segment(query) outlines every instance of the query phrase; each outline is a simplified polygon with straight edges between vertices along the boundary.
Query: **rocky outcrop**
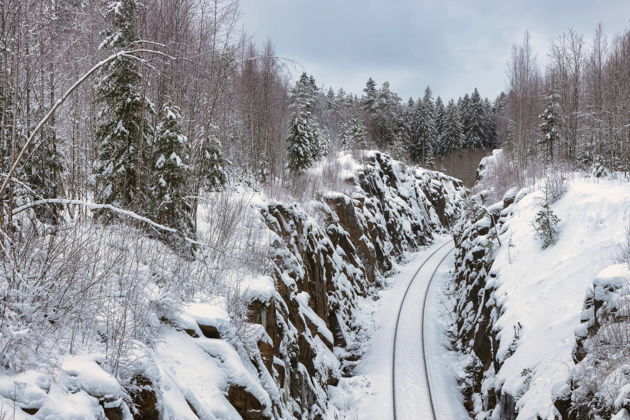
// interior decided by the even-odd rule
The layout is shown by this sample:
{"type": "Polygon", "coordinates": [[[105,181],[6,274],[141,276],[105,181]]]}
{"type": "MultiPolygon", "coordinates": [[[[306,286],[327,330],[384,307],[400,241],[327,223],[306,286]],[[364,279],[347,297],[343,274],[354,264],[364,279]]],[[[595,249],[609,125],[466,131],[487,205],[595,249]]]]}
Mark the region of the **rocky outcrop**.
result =
{"type": "Polygon", "coordinates": [[[270,237],[270,251],[265,274],[236,279],[242,289],[234,293],[233,302],[200,289],[200,298],[191,303],[171,300],[156,293],[151,308],[150,325],[144,325],[156,336],[151,346],[130,346],[130,357],[115,376],[99,354],[68,356],[53,380],[47,372],[28,371],[22,375],[0,377],[0,405],[10,400],[22,412],[53,418],[67,418],[66,407],[82,418],[137,419],[173,418],[191,420],[201,418],[244,419],[289,418],[312,419],[334,418],[336,414],[329,397],[342,377],[353,375],[354,366],[360,358],[365,331],[358,315],[360,301],[371,294],[403,254],[430,242],[436,233],[445,233],[459,216],[466,191],[460,181],[436,172],[406,166],[377,151],[367,155],[367,162],[348,179],[348,193],[327,193],[308,205],[308,210],[296,203],[258,203],[256,209],[261,229],[270,237]],[[82,403],[80,415],[74,403],[78,398],[82,403]],[[60,384],[64,386],[61,391],[49,392],[60,384]]]}
{"type": "Polygon", "coordinates": [[[567,383],[554,396],[554,406],[564,419],[600,418],[610,418],[616,414],[620,418],[627,418],[630,411],[630,366],[627,362],[629,356],[627,332],[630,331],[630,288],[628,284],[630,272],[626,264],[616,264],[608,267],[600,272],[593,281],[592,286],[586,292],[580,319],[580,324],[575,330],[575,346],[573,352],[574,367],[567,383]]]}
{"type": "MultiPolygon", "coordinates": [[[[454,311],[457,315],[454,327],[455,342],[454,348],[467,356],[466,374],[461,383],[461,388],[465,398],[465,407],[472,414],[489,413],[499,407],[500,419],[512,419],[516,417],[515,398],[501,390],[501,387],[493,382],[494,374],[499,371],[503,362],[509,355],[498,355],[499,341],[494,325],[502,313],[501,299],[496,294],[496,275],[492,270],[495,250],[501,245],[499,235],[503,233],[504,223],[511,217],[513,205],[516,199],[516,190],[509,190],[498,204],[485,208],[472,199],[467,205],[466,216],[455,230],[454,236],[456,245],[455,268],[455,291],[456,303],[454,311]]],[[[519,335],[520,326],[515,326],[515,337],[519,335]]],[[[518,344],[516,338],[513,347],[518,344]]]]}
{"type": "Polygon", "coordinates": [[[335,385],[342,375],[352,375],[352,367],[360,356],[358,338],[361,332],[355,318],[356,305],[403,254],[429,242],[436,232],[445,231],[459,214],[464,189],[461,182],[439,173],[408,168],[380,153],[374,153],[367,164],[350,181],[355,186],[351,194],[327,194],[322,197],[314,217],[295,204],[272,203],[260,209],[264,222],[276,236],[272,244],[272,256],[277,294],[271,300],[255,299],[250,303],[250,321],[262,324],[272,341],[271,347],[260,346],[268,353],[266,365],[285,398],[279,405],[295,417],[322,418],[326,410],[328,385],[335,385]],[[322,357],[323,353],[333,357],[322,357]]]}

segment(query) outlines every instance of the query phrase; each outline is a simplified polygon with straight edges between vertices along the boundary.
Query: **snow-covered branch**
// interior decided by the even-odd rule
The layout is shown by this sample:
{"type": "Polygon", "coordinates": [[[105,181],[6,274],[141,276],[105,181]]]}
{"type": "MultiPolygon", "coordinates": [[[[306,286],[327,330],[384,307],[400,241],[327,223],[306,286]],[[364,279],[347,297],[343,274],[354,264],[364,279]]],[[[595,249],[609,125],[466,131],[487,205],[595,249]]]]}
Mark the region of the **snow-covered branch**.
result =
{"type": "Polygon", "coordinates": [[[55,103],[48,112],[39,122],[30,134],[24,145],[18,154],[0,187],[0,196],[1,198],[9,182],[27,151],[37,135],[58,109],[76,89],[94,74],[99,69],[112,61],[121,57],[127,57],[136,59],[142,61],[142,59],[134,55],[141,53],[152,53],[161,55],[169,58],[173,57],[158,51],[140,48],[141,49],[125,50],[119,51],[102,60],[95,65],[74,83],[55,103]]]}
{"type": "Polygon", "coordinates": [[[117,214],[122,215],[147,224],[159,230],[181,235],[187,242],[209,248],[214,249],[211,245],[183,236],[178,230],[158,223],[146,217],[140,215],[134,212],[116,207],[110,204],[105,204],[91,203],[86,201],[73,199],[62,199],[57,198],[53,199],[45,199],[33,201],[15,209],[12,214],[14,216],[24,211],[36,206],[49,204],[72,205],[76,205],[84,207],[90,210],[98,210],[105,209],[113,212],[117,214]]]}

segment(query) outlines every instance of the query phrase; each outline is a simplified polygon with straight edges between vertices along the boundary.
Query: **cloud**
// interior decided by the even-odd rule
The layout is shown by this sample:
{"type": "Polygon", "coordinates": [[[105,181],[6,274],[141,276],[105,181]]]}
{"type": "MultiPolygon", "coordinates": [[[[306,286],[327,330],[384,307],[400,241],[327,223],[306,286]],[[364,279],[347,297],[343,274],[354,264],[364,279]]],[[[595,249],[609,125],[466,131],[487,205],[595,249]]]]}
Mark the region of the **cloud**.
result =
{"type": "Polygon", "coordinates": [[[603,2],[588,0],[532,0],[528,1],[446,0],[241,0],[244,30],[260,42],[271,39],[279,55],[297,60],[323,85],[343,88],[359,94],[369,75],[379,82],[390,81],[393,89],[404,98],[421,96],[426,85],[431,85],[434,92],[446,98],[457,97],[478,87],[483,95],[494,97],[505,87],[505,71],[512,45],[520,41],[525,30],[529,30],[540,61],[544,61],[549,39],[571,27],[590,36],[598,23],[602,22],[609,33],[618,33],[629,25],[630,3],[626,0],[610,0],[603,2]]]}

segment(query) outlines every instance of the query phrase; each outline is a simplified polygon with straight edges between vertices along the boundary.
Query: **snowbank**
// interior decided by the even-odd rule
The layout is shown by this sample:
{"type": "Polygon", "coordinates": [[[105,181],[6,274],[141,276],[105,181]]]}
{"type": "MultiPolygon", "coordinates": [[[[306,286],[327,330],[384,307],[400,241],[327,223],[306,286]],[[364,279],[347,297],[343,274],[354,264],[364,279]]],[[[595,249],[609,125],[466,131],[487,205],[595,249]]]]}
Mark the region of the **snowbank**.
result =
{"type": "Polygon", "coordinates": [[[619,281],[618,272],[601,271],[610,265],[624,237],[624,228],[630,218],[630,184],[579,178],[570,182],[566,193],[550,207],[559,218],[559,239],[555,245],[542,249],[540,240],[536,238],[532,225],[544,196],[541,191],[513,194],[513,190],[499,207],[489,208],[489,214],[474,224],[465,227],[460,237],[460,249],[468,254],[460,256],[459,275],[460,306],[466,302],[478,309],[476,313],[462,309],[459,324],[462,349],[468,349],[474,357],[469,368],[481,375],[469,388],[470,410],[479,413],[487,410],[500,417],[511,416],[510,412],[518,413],[518,419],[551,418],[558,414],[553,399],[563,393],[574,366],[573,354],[575,331],[581,321],[584,294],[594,284],[597,291],[619,281]],[[485,339],[476,335],[475,330],[489,333],[485,339]]]}

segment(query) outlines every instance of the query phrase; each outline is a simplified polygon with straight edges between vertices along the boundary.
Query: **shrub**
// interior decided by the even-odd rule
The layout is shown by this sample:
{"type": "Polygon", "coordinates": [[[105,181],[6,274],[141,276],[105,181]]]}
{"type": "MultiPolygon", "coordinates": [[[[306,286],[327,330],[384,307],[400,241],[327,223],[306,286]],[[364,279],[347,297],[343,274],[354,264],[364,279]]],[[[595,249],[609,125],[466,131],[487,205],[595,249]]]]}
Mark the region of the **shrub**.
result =
{"type": "Polygon", "coordinates": [[[537,235],[535,235],[543,241],[542,248],[544,249],[555,244],[558,239],[558,230],[557,226],[560,220],[554,213],[551,208],[547,197],[542,205],[542,207],[538,212],[535,221],[532,223],[537,235]]]}

